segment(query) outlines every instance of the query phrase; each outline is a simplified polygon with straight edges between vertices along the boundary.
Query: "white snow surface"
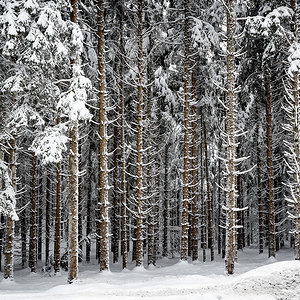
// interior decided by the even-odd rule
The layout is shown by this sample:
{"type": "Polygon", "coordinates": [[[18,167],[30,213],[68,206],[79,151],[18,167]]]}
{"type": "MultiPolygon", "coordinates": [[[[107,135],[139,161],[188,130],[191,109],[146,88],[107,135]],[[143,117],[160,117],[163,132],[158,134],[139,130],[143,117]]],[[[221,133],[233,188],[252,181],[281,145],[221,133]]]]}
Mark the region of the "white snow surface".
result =
{"type": "Polygon", "coordinates": [[[177,259],[162,259],[158,261],[156,266],[133,268],[133,264],[129,264],[129,268],[121,271],[119,264],[113,264],[110,271],[100,273],[95,260],[88,264],[84,263],[80,264],[80,271],[78,280],[72,284],[66,283],[67,273],[63,271],[57,276],[44,273],[31,274],[29,269],[15,271],[15,282],[0,280],[0,300],[37,299],[75,300],[80,299],[123,300],[147,299],[156,300],[160,299],[173,300],[233,300],[240,299],[247,300],[300,299],[300,261],[293,260],[293,251],[289,249],[283,249],[278,252],[276,258],[267,258],[267,249],[264,254],[257,255],[257,249],[249,249],[239,252],[239,261],[236,265],[235,274],[230,276],[225,274],[223,261],[218,255],[216,261],[203,263],[199,261],[193,263],[181,262],[177,259]]]}

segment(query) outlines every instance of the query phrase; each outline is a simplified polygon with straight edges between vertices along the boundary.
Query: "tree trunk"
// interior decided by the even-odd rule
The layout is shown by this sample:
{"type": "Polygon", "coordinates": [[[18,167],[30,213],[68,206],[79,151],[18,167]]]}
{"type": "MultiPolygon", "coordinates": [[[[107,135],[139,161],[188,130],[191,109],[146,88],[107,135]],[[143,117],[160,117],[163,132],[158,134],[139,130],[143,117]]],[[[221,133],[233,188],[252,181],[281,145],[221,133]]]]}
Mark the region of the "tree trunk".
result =
{"type": "Polygon", "coordinates": [[[267,125],[266,131],[267,137],[267,171],[268,175],[267,190],[268,215],[268,224],[269,246],[269,257],[274,256],[275,258],[275,245],[276,247],[275,238],[275,208],[274,189],[273,166],[273,161],[272,138],[272,112],[271,93],[270,80],[269,75],[265,74],[265,85],[266,107],[266,117],[267,125]]]}
{"type": "MultiPolygon", "coordinates": [[[[56,197],[55,218],[55,230],[54,251],[54,272],[56,273],[60,272],[60,252],[61,232],[61,164],[59,161],[56,165],[56,197]]],[[[57,122],[58,125],[60,123],[60,119],[58,117],[57,122]]]]}
{"type": "Polygon", "coordinates": [[[226,256],[225,261],[226,269],[228,274],[233,274],[234,270],[234,265],[236,250],[236,206],[237,190],[236,186],[237,182],[236,177],[236,168],[235,164],[236,156],[236,115],[237,107],[235,91],[235,54],[236,50],[235,43],[236,19],[234,11],[234,7],[235,1],[229,0],[227,2],[227,80],[226,85],[227,89],[226,106],[226,141],[227,139],[226,150],[227,185],[226,190],[227,190],[226,201],[226,256]]]}
{"type": "Polygon", "coordinates": [[[264,225],[263,214],[264,208],[261,189],[262,191],[261,174],[261,167],[260,150],[261,152],[259,145],[259,122],[258,107],[256,104],[256,152],[257,168],[256,166],[257,174],[257,190],[258,206],[258,210],[259,240],[259,253],[263,253],[264,243],[264,225]]]}
{"type": "Polygon", "coordinates": [[[168,229],[169,209],[168,205],[169,197],[169,190],[168,182],[169,178],[168,174],[169,162],[169,145],[168,142],[165,146],[165,156],[164,163],[165,167],[164,174],[164,188],[163,209],[163,247],[162,256],[167,258],[168,254],[168,229]]]}
{"type": "MultiPolygon", "coordinates": [[[[6,225],[5,244],[4,253],[5,257],[4,274],[4,279],[9,279],[13,280],[14,274],[13,270],[14,270],[13,264],[14,262],[14,229],[15,223],[13,219],[9,216],[6,219],[6,225]]],[[[16,142],[15,138],[12,138],[9,143],[9,163],[10,177],[12,182],[12,186],[15,191],[16,191],[16,142]]]]}
{"type": "Polygon", "coordinates": [[[197,132],[196,109],[195,88],[196,82],[194,73],[193,71],[192,82],[192,91],[193,89],[192,96],[193,104],[191,108],[192,122],[191,121],[192,135],[191,155],[192,157],[192,169],[191,173],[192,181],[191,193],[192,201],[192,205],[191,232],[192,254],[192,260],[195,261],[198,259],[198,222],[199,218],[198,205],[198,193],[197,184],[198,186],[197,167],[198,163],[197,156],[197,132]]]}
{"type": "Polygon", "coordinates": [[[143,87],[143,38],[142,30],[143,20],[143,0],[138,0],[138,33],[137,31],[138,39],[138,93],[137,116],[137,180],[137,213],[136,236],[136,242],[137,246],[136,253],[136,266],[141,266],[143,262],[143,234],[142,230],[143,226],[143,157],[142,153],[143,147],[143,87]]]}
{"type": "MultiPolygon", "coordinates": [[[[293,72],[292,83],[291,81],[292,88],[293,104],[293,150],[295,158],[294,178],[294,186],[293,193],[296,201],[295,206],[296,204],[295,210],[296,214],[295,219],[295,259],[300,261],[300,178],[300,169],[299,171],[300,163],[300,155],[299,124],[299,72],[293,72]]],[[[298,14],[297,0],[291,0],[291,7],[294,13],[292,20],[291,29],[294,35],[294,41],[298,42],[298,26],[297,22],[298,14]]]]}
{"type": "Polygon", "coordinates": [[[189,185],[189,169],[190,165],[189,156],[189,128],[190,124],[189,119],[189,59],[189,32],[188,9],[188,0],[185,0],[184,3],[184,147],[183,170],[183,189],[182,218],[181,225],[182,229],[181,242],[181,260],[187,261],[188,257],[188,243],[189,221],[189,185]]]}
{"type": "Polygon", "coordinates": [[[206,260],[206,249],[207,245],[206,236],[207,228],[206,215],[207,217],[206,208],[206,203],[204,195],[204,181],[203,160],[203,144],[204,146],[203,139],[204,132],[203,127],[203,118],[201,115],[201,131],[200,152],[200,188],[201,208],[201,239],[202,255],[202,259],[204,263],[206,260]]]}
{"type": "Polygon", "coordinates": [[[32,194],[31,195],[31,200],[30,221],[30,231],[29,252],[29,266],[31,270],[31,272],[36,272],[37,254],[37,200],[36,193],[37,187],[36,182],[37,178],[37,158],[35,154],[33,152],[32,165],[32,169],[31,174],[32,178],[31,187],[32,194]]]}
{"type": "Polygon", "coordinates": [[[208,163],[208,154],[207,143],[206,128],[206,124],[204,120],[203,121],[203,132],[204,142],[205,160],[206,180],[207,200],[208,223],[208,247],[210,248],[211,260],[212,262],[214,259],[214,236],[213,219],[212,202],[210,192],[209,170],[208,163]]]}
{"type": "Polygon", "coordinates": [[[107,124],[108,124],[106,108],[106,90],[105,55],[105,42],[104,29],[105,25],[104,20],[104,9],[103,0],[98,0],[98,27],[97,31],[98,41],[98,86],[99,92],[98,96],[99,102],[99,135],[100,139],[99,150],[99,189],[100,221],[100,271],[108,270],[109,266],[109,235],[108,228],[109,224],[108,209],[108,187],[107,152],[107,124]]]}
{"type": "MultiPolygon", "coordinates": [[[[79,171],[78,142],[78,121],[71,121],[70,137],[69,135],[70,141],[69,166],[69,214],[68,237],[68,282],[71,283],[77,279],[78,273],[78,182],[79,171]]],[[[76,0],[71,0],[72,11],[71,14],[71,22],[77,23],[78,4],[76,0]]],[[[71,63],[76,64],[78,57],[71,63]]]]}
{"type": "Polygon", "coordinates": [[[124,74],[124,56],[125,54],[123,36],[123,1],[121,1],[119,8],[119,16],[120,38],[120,79],[121,77],[120,84],[120,100],[121,130],[120,135],[121,143],[120,148],[121,146],[121,247],[122,265],[122,269],[126,268],[127,264],[127,244],[126,213],[126,175],[125,152],[125,121],[124,98],[124,80],[123,82],[124,74]]]}
{"type": "Polygon", "coordinates": [[[46,221],[45,232],[45,258],[46,266],[49,266],[50,262],[49,259],[50,241],[51,236],[50,228],[51,230],[52,205],[51,194],[50,196],[51,187],[50,174],[48,173],[49,174],[46,173],[47,178],[46,179],[46,218],[45,223],[46,221]]]}

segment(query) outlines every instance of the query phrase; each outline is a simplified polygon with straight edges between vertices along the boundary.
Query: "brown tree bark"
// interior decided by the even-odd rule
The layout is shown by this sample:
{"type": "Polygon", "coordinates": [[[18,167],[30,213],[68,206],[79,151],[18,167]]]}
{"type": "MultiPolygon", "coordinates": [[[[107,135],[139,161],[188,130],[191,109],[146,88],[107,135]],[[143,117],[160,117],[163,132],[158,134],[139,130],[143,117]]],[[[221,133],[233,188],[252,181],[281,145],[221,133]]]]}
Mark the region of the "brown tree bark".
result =
{"type": "Polygon", "coordinates": [[[108,185],[107,152],[107,124],[108,124],[106,108],[106,86],[105,53],[105,42],[104,29],[105,25],[104,16],[104,5],[102,0],[98,0],[98,14],[97,16],[98,22],[97,34],[98,38],[98,85],[99,93],[98,91],[99,111],[99,135],[100,139],[99,150],[99,185],[100,225],[100,270],[103,271],[108,270],[109,266],[109,233],[108,228],[109,224],[108,209],[108,191],[109,187],[108,185]]]}
{"type": "Polygon", "coordinates": [[[227,136],[226,155],[227,174],[226,199],[226,252],[225,265],[228,274],[233,274],[234,270],[234,264],[236,253],[236,221],[237,191],[236,168],[235,164],[236,156],[236,115],[237,107],[235,91],[235,59],[236,45],[235,41],[236,21],[234,10],[235,1],[233,0],[226,1],[227,6],[226,10],[227,28],[227,55],[226,59],[227,65],[227,79],[226,86],[227,90],[226,101],[226,132],[227,136]]]}
{"type": "MultiPolygon", "coordinates": [[[[69,135],[70,140],[69,167],[69,210],[68,247],[68,282],[71,283],[77,279],[78,273],[78,183],[79,185],[78,176],[79,169],[78,140],[79,140],[78,133],[78,121],[71,121],[71,127],[69,135]]],[[[77,24],[78,4],[77,0],[71,0],[72,11],[71,14],[71,21],[77,24]]],[[[72,61],[73,64],[77,63],[78,58],[72,61]]]]}
{"type": "Polygon", "coordinates": [[[124,74],[124,59],[125,53],[124,49],[123,32],[123,1],[121,1],[119,8],[119,16],[120,38],[119,42],[120,46],[120,79],[121,77],[120,84],[120,110],[121,128],[120,132],[121,146],[120,144],[121,150],[121,246],[122,266],[123,270],[127,265],[127,240],[126,217],[126,176],[125,153],[125,121],[124,98],[124,80],[123,82],[124,74]]]}

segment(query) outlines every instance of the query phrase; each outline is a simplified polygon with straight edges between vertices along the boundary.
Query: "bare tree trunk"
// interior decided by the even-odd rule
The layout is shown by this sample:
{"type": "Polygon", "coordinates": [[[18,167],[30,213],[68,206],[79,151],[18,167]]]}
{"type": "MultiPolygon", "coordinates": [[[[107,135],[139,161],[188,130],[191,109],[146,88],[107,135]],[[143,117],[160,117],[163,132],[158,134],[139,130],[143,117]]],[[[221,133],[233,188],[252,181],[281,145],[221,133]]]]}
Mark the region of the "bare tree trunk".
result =
{"type": "Polygon", "coordinates": [[[189,32],[188,9],[188,0],[184,0],[184,54],[185,59],[184,66],[184,147],[183,170],[183,188],[182,219],[181,252],[181,260],[187,261],[188,257],[188,243],[189,221],[189,182],[189,169],[190,165],[189,156],[189,128],[190,124],[189,119],[189,71],[189,32]]]}
{"type": "MultiPolygon", "coordinates": [[[[6,219],[6,224],[5,245],[4,252],[5,258],[4,275],[4,279],[13,279],[14,275],[13,258],[14,260],[14,229],[15,223],[13,219],[9,216],[6,219]]],[[[12,186],[15,191],[16,191],[16,142],[15,138],[12,138],[9,143],[9,163],[10,177],[12,182],[12,186]]]]}
{"type": "Polygon", "coordinates": [[[272,134],[272,112],[271,93],[270,80],[269,75],[265,74],[265,85],[266,107],[266,118],[267,122],[266,126],[267,126],[266,130],[267,136],[267,164],[268,180],[267,185],[268,187],[267,192],[268,214],[268,223],[269,245],[269,257],[273,256],[275,257],[275,210],[274,187],[273,169],[273,165],[272,134]]]}
{"type": "Polygon", "coordinates": [[[235,54],[236,50],[235,43],[236,19],[234,11],[234,7],[235,1],[229,0],[227,2],[227,77],[226,118],[226,138],[227,142],[226,149],[227,186],[226,189],[227,193],[226,198],[226,256],[225,261],[226,269],[228,274],[233,274],[234,270],[234,264],[236,252],[236,205],[237,191],[236,168],[235,164],[236,156],[236,115],[237,107],[235,91],[235,54]]]}
{"type": "Polygon", "coordinates": [[[142,230],[143,226],[143,169],[143,157],[142,153],[143,147],[143,90],[142,82],[143,84],[143,37],[142,33],[143,19],[143,0],[138,0],[138,59],[138,93],[137,116],[137,122],[138,126],[137,131],[137,213],[136,236],[136,241],[137,247],[136,252],[136,266],[141,266],[143,262],[143,234],[142,230]]]}
{"type": "Polygon", "coordinates": [[[32,169],[31,174],[32,178],[31,187],[32,192],[31,197],[30,223],[30,232],[29,253],[29,266],[31,270],[31,272],[36,272],[37,254],[37,201],[36,192],[37,188],[36,184],[37,176],[37,158],[35,154],[33,152],[32,163],[32,169]]]}
{"type": "Polygon", "coordinates": [[[109,266],[109,236],[108,227],[109,223],[108,210],[108,181],[107,158],[107,123],[108,125],[106,107],[106,89],[105,56],[105,42],[104,29],[105,25],[104,20],[104,9],[103,0],[98,0],[98,27],[97,31],[98,39],[98,78],[99,92],[98,96],[99,100],[99,134],[100,138],[99,153],[99,181],[100,189],[99,194],[100,216],[100,271],[108,270],[109,266]]]}

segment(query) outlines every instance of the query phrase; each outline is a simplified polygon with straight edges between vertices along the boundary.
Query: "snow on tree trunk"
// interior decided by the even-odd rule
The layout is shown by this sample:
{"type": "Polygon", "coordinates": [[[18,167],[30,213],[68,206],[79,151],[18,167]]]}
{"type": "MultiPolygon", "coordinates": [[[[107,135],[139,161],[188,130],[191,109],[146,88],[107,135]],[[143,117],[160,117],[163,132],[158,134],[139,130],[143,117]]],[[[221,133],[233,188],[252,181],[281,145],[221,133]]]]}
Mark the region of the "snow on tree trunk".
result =
{"type": "Polygon", "coordinates": [[[169,162],[169,143],[166,143],[165,147],[164,162],[165,166],[164,171],[164,188],[163,209],[163,247],[162,256],[167,258],[168,254],[168,232],[169,212],[169,186],[168,182],[169,178],[168,174],[169,162]]]}
{"type": "Polygon", "coordinates": [[[103,271],[108,270],[109,266],[109,235],[108,228],[109,224],[108,207],[108,184],[107,155],[107,124],[108,124],[106,108],[106,85],[105,62],[105,46],[104,25],[105,27],[104,18],[104,8],[103,1],[98,1],[98,27],[97,31],[98,41],[98,87],[99,91],[98,95],[99,107],[99,135],[100,139],[99,146],[99,185],[100,225],[100,270],[103,271]]]}
{"type": "MultiPolygon", "coordinates": [[[[295,259],[300,261],[300,144],[299,129],[300,125],[299,104],[299,73],[296,71],[292,73],[291,81],[293,105],[292,110],[292,116],[293,140],[293,153],[294,157],[293,168],[293,184],[292,193],[294,197],[295,205],[295,214],[294,218],[295,222],[295,259]]],[[[297,24],[298,12],[297,1],[291,0],[290,5],[293,11],[293,15],[292,19],[291,30],[293,34],[295,44],[298,43],[299,39],[298,34],[298,22],[297,24]]]]}
{"type": "Polygon", "coordinates": [[[188,257],[188,244],[189,222],[189,188],[190,184],[189,169],[190,165],[189,156],[189,136],[190,132],[189,128],[190,124],[189,119],[189,105],[190,101],[189,96],[189,47],[189,30],[188,7],[188,1],[186,0],[184,2],[184,127],[184,146],[183,169],[183,187],[182,218],[181,225],[182,229],[181,238],[181,260],[187,261],[188,257]]]}
{"type": "Polygon", "coordinates": [[[191,189],[192,205],[191,231],[192,249],[192,260],[195,261],[198,259],[198,222],[199,218],[198,209],[198,194],[197,183],[198,185],[197,178],[197,162],[198,164],[197,155],[197,121],[196,111],[195,86],[196,84],[195,75],[193,71],[192,82],[192,94],[193,104],[191,108],[192,122],[191,121],[192,141],[191,145],[192,167],[191,175],[192,179],[192,185],[191,189]]]}
{"type": "Polygon", "coordinates": [[[120,106],[121,138],[121,146],[120,144],[121,150],[121,247],[122,265],[122,269],[126,268],[127,264],[127,244],[126,213],[126,175],[125,152],[125,121],[124,98],[124,83],[123,79],[124,75],[124,53],[123,28],[123,1],[121,1],[119,8],[119,16],[120,38],[119,42],[120,46],[120,76],[121,80],[120,81],[120,106]]]}
{"type": "Polygon", "coordinates": [[[265,86],[266,108],[266,122],[267,155],[267,172],[268,176],[267,189],[268,218],[268,224],[269,246],[269,257],[274,256],[275,258],[275,208],[274,189],[273,166],[273,161],[272,138],[272,114],[271,91],[271,86],[269,74],[265,73],[265,86]]]}
{"type": "Polygon", "coordinates": [[[68,282],[71,283],[77,278],[78,274],[78,122],[74,120],[70,132],[70,142],[69,165],[69,194],[70,192],[69,201],[69,227],[68,244],[69,249],[68,256],[69,254],[68,265],[68,282]]]}
{"type": "Polygon", "coordinates": [[[204,144],[205,160],[206,180],[207,203],[208,223],[208,247],[210,248],[210,252],[211,260],[212,262],[214,259],[214,238],[213,217],[213,213],[211,196],[210,191],[209,171],[208,162],[208,155],[207,138],[206,123],[203,119],[203,132],[204,144]]]}
{"type": "Polygon", "coordinates": [[[233,274],[234,270],[234,265],[236,250],[236,221],[237,191],[236,186],[237,182],[236,177],[236,168],[235,164],[237,143],[236,145],[236,119],[237,107],[235,91],[235,54],[236,50],[235,44],[236,18],[234,10],[235,1],[232,0],[228,0],[226,8],[227,20],[227,35],[226,39],[227,45],[227,79],[226,86],[227,90],[226,101],[226,167],[227,174],[226,197],[226,254],[225,261],[226,269],[228,274],[233,274]]]}
{"type": "Polygon", "coordinates": [[[29,252],[29,266],[31,270],[31,272],[36,272],[37,254],[37,195],[36,197],[37,185],[36,183],[37,179],[37,159],[36,154],[32,153],[33,157],[32,158],[32,167],[31,174],[32,178],[31,185],[31,199],[30,220],[30,231],[29,252]]]}
{"type": "MultiPolygon", "coordinates": [[[[15,222],[11,216],[7,216],[6,221],[5,243],[4,252],[5,256],[4,273],[4,278],[7,279],[13,279],[14,275],[14,271],[13,273],[14,267],[13,265],[14,261],[14,234],[15,222]]],[[[10,176],[12,184],[14,191],[16,191],[16,142],[15,138],[12,138],[9,142],[9,164],[10,176]]]]}
{"type": "MultiPolygon", "coordinates": [[[[70,140],[69,167],[69,209],[68,246],[68,282],[71,283],[77,279],[78,273],[78,175],[79,161],[78,152],[78,120],[71,120],[71,127],[69,135],[70,140]]],[[[71,14],[71,21],[77,24],[78,4],[77,0],[71,0],[72,11],[71,14]]],[[[78,58],[74,58],[76,59],[72,59],[72,65],[78,63],[78,58]]]]}
{"type": "Polygon", "coordinates": [[[136,266],[141,266],[143,262],[143,156],[142,152],[143,148],[143,36],[142,32],[143,20],[143,0],[138,0],[138,28],[137,32],[138,38],[138,58],[137,56],[138,64],[138,92],[137,115],[137,199],[136,197],[137,204],[136,239],[136,266]]]}
{"type": "Polygon", "coordinates": [[[260,150],[261,152],[259,145],[259,122],[258,107],[256,104],[256,153],[257,169],[256,167],[257,173],[257,188],[258,208],[258,216],[259,236],[259,253],[263,253],[264,243],[264,225],[263,212],[264,208],[261,188],[262,190],[261,175],[261,167],[260,150]]]}
{"type": "MultiPolygon", "coordinates": [[[[56,273],[60,272],[60,251],[61,231],[61,164],[60,162],[56,164],[56,197],[55,218],[55,229],[54,248],[54,272],[56,273]]],[[[58,123],[61,121],[57,121],[58,123]]]]}

